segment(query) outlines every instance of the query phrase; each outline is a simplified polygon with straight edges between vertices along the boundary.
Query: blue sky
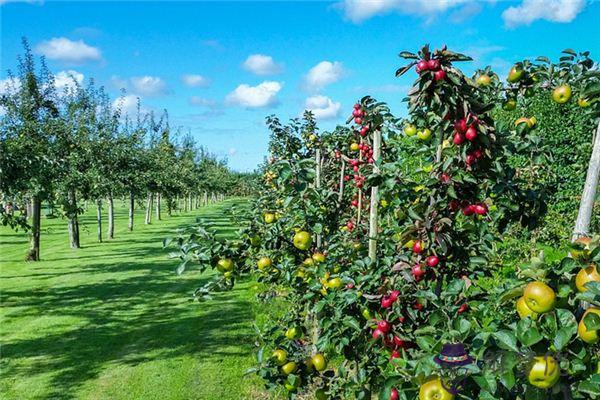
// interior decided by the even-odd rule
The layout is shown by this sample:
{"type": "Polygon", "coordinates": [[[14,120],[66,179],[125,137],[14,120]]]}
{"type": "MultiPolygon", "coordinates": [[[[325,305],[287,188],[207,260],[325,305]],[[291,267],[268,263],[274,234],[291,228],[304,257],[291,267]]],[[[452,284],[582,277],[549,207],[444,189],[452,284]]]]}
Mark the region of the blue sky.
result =
{"type": "Polygon", "coordinates": [[[503,77],[513,61],[544,54],[556,60],[561,49],[591,50],[593,59],[600,59],[600,3],[583,0],[532,0],[498,1],[438,0],[342,0],[338,2],[140,2],[39,2],[23,3],[0,0],[1,36],[0,79],[6,78],[6,70],[15,68],[17,55],[22,52],[20,37],[26,36],[37,54],[44,55],[59,82],[68,82],[68,74],[80,79],[93,78],[117,99],[122,87],[128,92],[121,104],[127,109],[140,96],[143,108],[157,110],[168,109],[172,125],[189,128],[200,144],[222,157],[236,170],[252,170],[265,157],[269,133],[264,125],[264,116],[275,114],[284,120],[298,116],[307,107],[316,111],[321,129],[331,129],[344,121],[356,99],[368,94],[387,102],[398,116],[406,113],[402,100],[415,75],[409,74],[399,80],[393,76],[401,61],[397,55],[401,50],[415,50],[426,42],[437,48],[445,43],[452,49],[470,54],[476,60],[463,64],[466,72],[490,64],[503,77]]]}

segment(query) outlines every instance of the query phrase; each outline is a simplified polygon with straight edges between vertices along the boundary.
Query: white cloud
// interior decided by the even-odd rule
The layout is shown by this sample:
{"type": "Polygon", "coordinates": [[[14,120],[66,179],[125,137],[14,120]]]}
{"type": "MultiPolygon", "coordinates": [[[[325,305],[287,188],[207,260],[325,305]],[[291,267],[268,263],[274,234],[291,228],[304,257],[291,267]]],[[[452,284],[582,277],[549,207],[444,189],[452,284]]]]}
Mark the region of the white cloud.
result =
{"type": "Polygon", "coordinates": [[[266,107],[274,105],[277,103],[277,95],[282,87],[281,83],[274,81],[265,81],[254,87],[245,84],[241,84],[232,92],[226,96],[226,103],[243,106],[249,108],[255,108],[266,107]]]}
{"type": "Polygon", "coordinates": [[[235,148],[230,148],[228,152],[229,156],[235,156],[237,153],[237,149],[235,148]]]}
{"type": "Polygon", "coordinates": [[[205,77],[200,75],[194,74],[187,74],[182,76],[182,80],[185,85],[189,87],[207,87],[210,85],[210,81],[205,77]]]}
{"type": "Polygon", "coordinates": [[[53,38],[50,40],[42,42],[36,46],[35,50],[49,59],[72,64],[80,64],[89,61],[100,60],[102,57],[99,49],[88,45],[83,40],[73,41],[63,37],[53,38]]]}
{"type": "Polygon", "coordinates": [[[21,85],[21,83],[19,79],[15,77],[11,77],[13,78],[7,78],[0,80],[0,95],[14,93],[20,89],[21,85]]]}
{"type": "Polygon", "coordinates": [[[328,97],[321,95],[316,95],[307,98],[305,104],[305,109],[311,111],[314,115],[316,119],[332,119],[338,117],[342,105],[338,102],[334,102],[328,97]]]}
{"type": "Polygon", "coordinates": [[[161,78],[152,76],[143,76],[139,77],[134,77],[130,79],[133,88],[136,93],[147,96],[152,97],[164,95],[168,93],[167,85],[161,78]]]}
{"type": "Polygon", "coordinates": [[[73,70],[59,71],[54,77],[56,89],[60,92],[68,91],[74,89],[77,85],[81,85],[83,82],[85,76],[81,73],[73,70]]]}
{"type": "Polygon", "coordinates": [[[204,98],[197,96],[193,96],[189,98],[189,103],[190,105],[207,107],[212,108],[216,107],[216,101],[204,98]]]}
{"type": "Polygon", "coordinates": [[[575,19],[578,14],[586,7],[586,0],[524,0],[519,6],[510,7],[502,13],[502,17],[507,27],[514,28],[520,25],[529,25],[536,20],[541,19],[553,22],[568,23],[575,19]]]}
{"type": "MultiPolygon", "coordinates": [[[[120,109],[122,117],[126,115],[135,116],[137,113],[138,102],[140,101],[140,97],[134,94],[128,94],[118,98],[113,101],[113,109],[120,109]]],[[[143,109],[139,111],[144,112],[143,109]]]]}
{"type": "Polygon", "coordinates": [[[304,80],[305,87],[309,90],[319,90],[326,86],[339,80],[344,76],[346,72],[341,62],[336,62],[322,61],[310,69],[304,80]]]}
{"type": "Polygon", "coordinates": [[[429,17],[434,14],[438,14],[447,10],[468,2],[473,0],[344,0],[336,5],[342,10],[345,17],[354,23],[358,23],[378,15],[382,15],[394,12],[398,12],[404,14],[416,15],[429,17]]]}
{"type": "Polygon", "coordinates": [[[249,56],[243,64],[243,67],[247,70],[259,76],[278,74],[283,71],[283,67],[280,63],[275,63],[272,57],[270,56],[259,54],[254,54],[249,56]]]}

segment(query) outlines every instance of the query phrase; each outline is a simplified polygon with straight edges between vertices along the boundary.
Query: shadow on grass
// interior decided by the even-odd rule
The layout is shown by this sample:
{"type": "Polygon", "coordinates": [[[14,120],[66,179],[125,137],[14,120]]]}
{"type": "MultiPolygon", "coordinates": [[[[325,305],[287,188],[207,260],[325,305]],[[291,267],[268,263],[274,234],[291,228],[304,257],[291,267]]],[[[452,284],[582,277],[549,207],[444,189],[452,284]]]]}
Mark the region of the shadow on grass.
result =
{"type": "MultiPolygon", "coordinates": [[[[184,302],[195,288],[204,284],[209,278],[191,279],[177,278],[174,272],[178,261],[166,259],[168,251],[161,247],[162,233],[169,233],[166,228],[145,234],[146,240],[135,240],[150,245],[120,252],[131,240],[121,244],[98,263],[87,261],[99,256],[74,257],[72,261],[82,264],[75,272],[61,267],[56,273],[44,271],[6,275],[2,278],[53,279],[71,274],[90,275],[89,283],[69,284],[69,280],[60,281],[60,285],[5,290],[1,293],[0,301],[5,311],[4,322],[16,324],[20,318],[74,317],[78,321],[75,326],[54,328],[61,332],[38,333],[36,337],[3,341],[1,362],[3,379],[17,381],[22,377],[49,374],[48,390],[42,398],[64,400],[75,399],[80,388],[89,380],[96,379],[102,372],[115,365],[134,366],[144,362],[192,355],[200,359],[220,361],[225,357],[247,355],[253,342],[253,333],[249,327],[254,318],[251,304],[241,299],[241,289],[219,294],[214,301],[198,304],[184,302]],[[109,257],[135,257],[135,262],[106,262],[109,257]],[[108,279],[91,278],[99,273],[108,273],[108,279]],[[162,259],[161,261],[143,261],[152,257],[162,259]]],[[[208,213],[202,216],[209,221],[213,214],[222,222],[219,213],[208,213]]]]}

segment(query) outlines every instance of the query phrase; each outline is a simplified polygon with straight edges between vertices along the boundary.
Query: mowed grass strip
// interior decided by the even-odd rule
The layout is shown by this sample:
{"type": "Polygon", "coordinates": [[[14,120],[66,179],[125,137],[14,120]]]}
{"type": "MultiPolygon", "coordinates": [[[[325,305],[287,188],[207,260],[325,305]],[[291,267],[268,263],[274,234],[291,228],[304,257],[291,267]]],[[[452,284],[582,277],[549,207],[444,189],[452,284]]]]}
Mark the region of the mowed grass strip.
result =
{"type": "Polygon", "coordinates": [[[252,282],[243,282],[230,292],[218,294],[214,300],[199,304],[190,301],[192,291],[208,279],[191,269],[179,277],[174,273],[178,260],[169,260],[161,241],[179,227],[193,223],[197,215],[217,223],[225,236],[235,231],[224,212],[224,208],[246,200],[232,199],[186,213],[179,213],[148,225],[143,225],[143,210],[137,210],[135,231],[127,232],[127,210],[122,202],[117,201],[115,239],[101,243],[96,242],[95,207],[90,208],[81,218],[81,249],[70,249],[65,219],[43,219],[42,261],[35,263],[22,262],[27,248],[27,235],[0,226],[0,334],[2,344],[0,362],[0,399],[32,399],[237,399],[266,398],[256,377],[243,375],[245,370],[254,364],[252,324],[261,308],[254,301],[254,288],[252,282]]]}

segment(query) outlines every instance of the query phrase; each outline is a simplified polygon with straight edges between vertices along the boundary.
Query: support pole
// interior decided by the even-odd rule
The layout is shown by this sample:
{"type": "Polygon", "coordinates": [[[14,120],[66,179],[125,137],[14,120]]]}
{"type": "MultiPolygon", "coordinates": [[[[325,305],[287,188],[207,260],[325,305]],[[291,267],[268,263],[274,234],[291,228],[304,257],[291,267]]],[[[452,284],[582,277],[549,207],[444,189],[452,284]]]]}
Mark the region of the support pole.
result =
{"type": "MultiPolygon", "coordinates": [[[[378,223],[378,186],[373,186],[371,189],[369,226],[369,257],[372,262],[376,259],[377,249],[378,223]]],[[[380,173],[379,168],[376,164],[380,157],[381,147],[381,133],[379,129],[374,131],[373,138],[373,167],[374,173],[380,173]]]]}
{"type": "Polygon", "coordinates": [[[573,241],[583,236],[589,236],[589,228],[591,221],[600,175],[600,120],[599,120],[593,140],[593,148],[588,167],[585,184],[583,190],[579,210],[572,237],[573,241]]]}

